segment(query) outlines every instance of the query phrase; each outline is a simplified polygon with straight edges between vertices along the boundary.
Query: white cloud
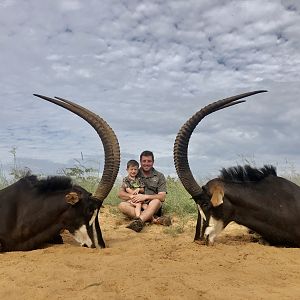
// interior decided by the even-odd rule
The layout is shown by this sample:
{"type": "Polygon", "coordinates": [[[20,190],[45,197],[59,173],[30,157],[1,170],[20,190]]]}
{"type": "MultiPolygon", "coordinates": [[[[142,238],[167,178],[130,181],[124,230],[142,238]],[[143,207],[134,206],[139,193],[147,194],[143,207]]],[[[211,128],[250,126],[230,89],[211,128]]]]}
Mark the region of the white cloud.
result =
{"type": "Polygon", "coordinates": [[[242,156],[254,157],[260,162],[266,161],[280,164],[286,160],[291,161],[300,168],[299,157],[295,149],[299,149],[298,137],[300,108],[298,104],[300,64],[300,7],[297,1],[270,1],[266,0],[238,1],[138,1],[90,1],[86,3],[79,1],[32,1],[2,1],[0,35],[1,50],[0,63],[1,124],[0,164],[11,161],[10,148],[17,146],[17,156],[33,164],[29,159],[62,163],[79,156],[82,151],[86,156],[97,157],[102,154],[101,143],[89,125],[63,109],[35,98],[32,94],[37,93],[70,99],[94,111],[105,119],[116,132],[120,141],[122,157],[138,156],[140,151],[146,148],[153,150],[157,157],[157,167],[171,174],[175,173],[172,156],[174,139],[181,125],[200,108],[213,100],[256,89],[268,89],[269,93],[252,97],[247,103],[207,117],[196,129],[190,141],[191,163],[194,172],[200,175],[215,173],[223,166],[234,164],[242,156]]]}
{"type": "Polygon", "coordinates": [[[79,10],[82,6],[80,2],[81,1],[71,0],[61,0],[60,3],[60,5],[63,11],[74,11],[79,10]]]}

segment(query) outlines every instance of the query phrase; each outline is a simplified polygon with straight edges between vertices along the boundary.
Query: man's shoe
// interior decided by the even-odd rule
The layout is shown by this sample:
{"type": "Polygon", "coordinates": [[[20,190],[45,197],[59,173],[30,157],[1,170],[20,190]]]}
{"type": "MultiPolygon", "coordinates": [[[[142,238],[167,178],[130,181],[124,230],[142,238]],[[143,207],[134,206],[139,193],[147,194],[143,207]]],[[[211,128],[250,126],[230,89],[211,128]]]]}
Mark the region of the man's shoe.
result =
{"type": "Polygon", "coordinates": [[[136,219],[133,221],[127,226],[125,227],[128,228],[137,232],[139,232],[143,229],[144,225],[144,222],[139,218],[137,219],[136,219]]]}
{"type": "Polygon", "coordinates": [[[173,224],[172,223],[171,217],[167,216],[162,216],[160,217],[159,217],[153,220],[153,223],[156,224],[165,226],[169,226],[173,224]]]}

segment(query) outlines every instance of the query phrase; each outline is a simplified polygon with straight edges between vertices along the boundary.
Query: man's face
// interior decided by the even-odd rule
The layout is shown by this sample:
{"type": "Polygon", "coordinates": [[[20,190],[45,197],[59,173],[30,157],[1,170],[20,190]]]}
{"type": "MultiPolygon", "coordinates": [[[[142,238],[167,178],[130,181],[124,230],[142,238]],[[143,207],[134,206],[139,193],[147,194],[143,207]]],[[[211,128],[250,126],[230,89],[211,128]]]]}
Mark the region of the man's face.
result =
{"type": "Polygon", "coordinates": [[[153,167],[154,162],[151,156],[142,156],[141,159],[140,164],[141,162],[141,167],[144,172],[149,172],[153,167]]]}

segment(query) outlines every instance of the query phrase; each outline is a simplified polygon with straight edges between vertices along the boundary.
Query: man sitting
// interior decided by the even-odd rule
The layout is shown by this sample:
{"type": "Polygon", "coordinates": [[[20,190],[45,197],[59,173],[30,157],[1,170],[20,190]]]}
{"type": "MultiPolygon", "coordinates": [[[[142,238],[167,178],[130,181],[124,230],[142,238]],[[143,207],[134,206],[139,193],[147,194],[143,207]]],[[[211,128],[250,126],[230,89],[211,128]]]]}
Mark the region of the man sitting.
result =
{"type": "Polygon", "coordinates": [[[154,169],[153,165],[154,163],[154,154],[150,151],[143,151],[140,156],[140,167],[138,176],[141,178],[145,186],[144,194],[139,194],[133,195],[127,192],[122,185],[117,196],[123,201],[119,205],[120,211],[127,216],[134,219],[127,227],[139,233],[143,228],[146,221],[153,221],[153,223],[162,224],[167,226],[171,225],[171,220],[168,216],[155,218],[154,216],[158,214],[166,197],[166,192],[167,194],[165,176],[161,173],[154,169]],[[135,207],[131,203],[145,203],[149,205],[141,212],[140,217],[135,217],[135,207]]]}

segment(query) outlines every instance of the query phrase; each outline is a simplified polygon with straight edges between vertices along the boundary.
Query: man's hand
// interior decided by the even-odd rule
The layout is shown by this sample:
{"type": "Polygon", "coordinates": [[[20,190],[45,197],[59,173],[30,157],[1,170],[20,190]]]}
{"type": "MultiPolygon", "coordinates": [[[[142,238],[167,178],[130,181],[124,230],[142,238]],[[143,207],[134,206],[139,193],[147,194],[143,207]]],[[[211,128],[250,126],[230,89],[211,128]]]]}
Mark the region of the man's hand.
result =
{"type": "Polygon", "coordinates": [[[143,202],[147,200],[147,196],[143,194],[138,194],[136,195],[132,195],[133,197],[131,199],[132,202],[135,203],[139,202],[143,202]]]}
{"type": "Polygon", "coordinates": [[[138,188],[136,188],[133,192],[132,194],[135,195],[139,194],[140,189],[138,188]]]}

